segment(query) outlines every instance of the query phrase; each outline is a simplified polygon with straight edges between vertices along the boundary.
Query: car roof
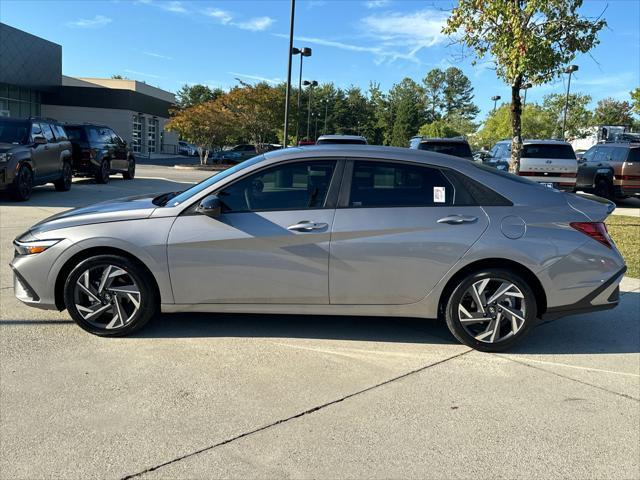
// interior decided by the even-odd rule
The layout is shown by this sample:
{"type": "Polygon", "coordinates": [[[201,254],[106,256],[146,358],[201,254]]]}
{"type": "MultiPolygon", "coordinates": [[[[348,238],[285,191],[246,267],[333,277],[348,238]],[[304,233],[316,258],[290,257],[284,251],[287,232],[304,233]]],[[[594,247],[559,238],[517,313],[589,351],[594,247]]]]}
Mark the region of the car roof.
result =
{"type": "MultiPolygon", "coordinates": [[[[468,143],[467,139],[454,137],[450,138],[430,137],[422,137],[420,143],[439,142],[463,143],[468,143]]],[[[416,137],[419,138],[421,137],[416,137]]]]}
{"type": "MultiPolygon", "coordinates": [[[[538,144],[561,145],[567,145],[571,146],[571,144],[567,142],[561,140],[547,139],[523,139],[523,144],[538,144]]],[[[508,144],[512,143],[512,140],[501,140],[495,144],[508,144]]]]}
{"type": "Polygon", "coordinates": [[[82,127],[93,127],[108,128],[112,128],[106,125],[94,123],[64,123],[63,126],[66,127],[75,127],[73,128],[82,127]]]}
{"type": "Polygon", "coordinates": [[[640,142],[608,142],[604,143],[600,143],[593,146],[616,147],[624,147],[635,148],[640,146],[640,142]]]}

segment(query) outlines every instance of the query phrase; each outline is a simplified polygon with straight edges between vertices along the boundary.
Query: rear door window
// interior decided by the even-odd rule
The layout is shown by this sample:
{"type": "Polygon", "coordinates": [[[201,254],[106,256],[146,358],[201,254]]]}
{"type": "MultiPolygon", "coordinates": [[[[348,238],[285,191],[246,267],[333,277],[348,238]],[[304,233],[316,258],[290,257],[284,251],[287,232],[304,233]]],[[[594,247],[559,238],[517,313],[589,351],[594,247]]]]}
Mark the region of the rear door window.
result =
{"type": "Polygon", "coordinates": [[[64,129],[61,125],[51,125],[54,130],[55,135],[58,141],[64,141],[68,140],[67,135],[64,129]]]}
{"type": "Polygon", "coordinates": [[[572,147],[570,145],[556,144],[527,144],[523,146],[522,158],[531,158],[554,159],[575,159],[575,154],[572,147]]]}
{"type": "Polygon", "coordinates": [[[42,133],[49,143],[55,143],[56,140],[50,125],[46,123],[42,123],[40,124],[42,131],[42,133]]]}
{"type": "Polygon", "coordinates": [[[640,148],[631,148],[628,155],[627,162],[640,162],[640,148]]]}
{"type": "Polygon", "coordinates": [[[612,157],[612,161],[617,162],[624,162],[626,161],[629,148],[625,147],[615,147],[614,149],[613,147],[612,157]]]}
{"type": "Polygon", "coordinates": [[[454,204],[454,188],[452,184],[438,168],[398,163],[355,161],[354,166],[348,207],[357,208],[418,206],[422,207],[441,206],[450,206],[454,204]]]}
{"type": "Polygon", "coordinates": [[[87,142],[87,136],[83,127],[66,127],[65,130],[67,134],[69,140],[73,142],[87,142]]]}

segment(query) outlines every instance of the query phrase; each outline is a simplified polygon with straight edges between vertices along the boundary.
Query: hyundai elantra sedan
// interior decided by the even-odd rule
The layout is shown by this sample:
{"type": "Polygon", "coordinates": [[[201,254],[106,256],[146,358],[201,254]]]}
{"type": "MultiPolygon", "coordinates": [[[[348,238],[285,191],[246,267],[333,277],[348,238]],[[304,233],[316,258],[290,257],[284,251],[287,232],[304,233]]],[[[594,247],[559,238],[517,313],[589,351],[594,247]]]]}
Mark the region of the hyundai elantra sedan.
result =
{"type": "Polygon", "coordinates": [[[100,336],[128,335],[144,326],[158,312],[236,312],[286,314],[423,317],[444,320],[456,339],[480,351],[506,350],[528,333],[538,320],[616,307],[625,263],[602,223],[615,206],[597,197],[565,193],[476,163],[435,153],[389,147],[328,145],[308,148],[290,148],[258,156],[215,175],[185,191],[119,199],[61,213],[40,222],[15,240],[15,256],[12,262],[16,298],[36,308],[66,310],[81,328],[100,336]]]}

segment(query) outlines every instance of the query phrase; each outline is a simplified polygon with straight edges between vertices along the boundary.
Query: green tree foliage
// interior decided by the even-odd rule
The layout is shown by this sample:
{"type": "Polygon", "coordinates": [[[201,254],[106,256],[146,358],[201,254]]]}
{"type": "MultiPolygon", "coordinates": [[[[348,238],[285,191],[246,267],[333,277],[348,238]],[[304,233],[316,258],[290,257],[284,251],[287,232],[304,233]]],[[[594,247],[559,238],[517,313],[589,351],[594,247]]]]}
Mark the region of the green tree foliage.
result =
{"type": "MultiPolygon", "coordinates": [[[[573,93],[569,95],[568,102],[566,128],[565,136],[572,138],[583,138],[587,134],[586,127],[590,126],[592,121],[592,114],[588,106],[592,99],[590,96],[578,93],[573,93]]],[[[566,96],[565,94],[549,94],[544,97],[543,106],[548,112],[554,124],[552,138],[562,138],[562,126],[566,96]]]]}
{"type": "Polygon", "coordinates": [[[637,88],[630,92],[633,113],[637,114],[635,115],[640,115],[640,87],[637,87],[637,88]]]}
{"type": "Polygon", "coordinates": [[[444,105],[445,73],[439,68],[435,68],[428,72],[423,81],[426,113],[426,117],[429,122],[433,122],[441,119],[444,105]]]}
{"type": "Polygon", "coordinates": [[[632,105],[626,101],[619,101],[612,98],[607,98],[599,100],[594,111],[593,118],[593,123],[596,125],[631,125],[633,122],[633,112],[632,105]]]}
{"type": "Polygon", "coordinates": [[[447,34],[459,36],[459,41],[473,50],[478,58],[490,55],[495,61],[497,74],[511,86],[511,99],[510,112],[511,128],[510,135],[513,139],[510,167],[512,171],[518,171],[522,145],[522,107],[520,93],[523,84],[527,82],[537,85],[547,82],[562,73],[563,67],[573,60],[578,52],[585,53],[598,44],[597,34],[607,23],[602,19],[591,19],[580,15],[578,11],[582,4],[582,0],[460,0],[452,12],[443,31],[447,34]]]}
{"type": "Polygon", "coordinates": [[[428,72],[423,81],[426,120],[430,122],[454,116],[467,119],[473,119],[479,111],[478,107],[473,103],[473,88],[467,76],[458,67],[449,67],[444,71],[439,68],[435,68],[428,72]]]}
{"type": "Polygon", "coordinates": [[[179,108],[187,108],[216,99],[224,93],[221,89],[212,89],[206,85],[198,84],[193,85],[184,85],[176,94],[177,104],[179,108]]]}
{"type": "MultiPolygon", "coordinates": [[[[511,135],[511,123],[510,106],[507,104],[502,104],[499,108],[489,114],[482,127],[472,139],[472,144],[476,147],[490,147],[500,140],[508,139],[511,135]]],[[[542,139],[552,138],[555,125],[554,121],[550,112],[538,105],[534,104],[527,104],[524,108],[522,120],[522,132],[523,138],[542,139]]]]}
{"type": "Polygon", "coordinates": [[[462,136],[462,133],[455,129],[445,120],[437,120],[430,123],[424,124],[419,130],[418,135],[426,137],[433,137],[448,138],[462,136]]]}
{"type": "Polygon", "coordinates": [[[409,78],[405,78],[399,83],[394,85],[389,92],[388,97],[388,105],[392,122],[391,134],[386,143],[395,146],[407,146],[410,138],[416,133],[425,120],[424,111],[422,107],[423,91],[421,87],[416,82],[409,78]]]}

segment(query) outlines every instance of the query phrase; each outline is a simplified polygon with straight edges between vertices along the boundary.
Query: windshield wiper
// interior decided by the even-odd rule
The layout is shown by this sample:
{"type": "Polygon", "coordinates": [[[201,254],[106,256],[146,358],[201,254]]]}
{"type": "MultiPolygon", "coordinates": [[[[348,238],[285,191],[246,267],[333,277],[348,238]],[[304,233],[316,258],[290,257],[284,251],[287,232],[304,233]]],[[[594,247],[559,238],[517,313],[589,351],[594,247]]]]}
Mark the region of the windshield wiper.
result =
{"type": "Polygon", "coordinates": [[[178,191],[174,192],[170,192],[162,194],[154,198],[152,201],[153,204],[162,207],[164,207],[168,202],[170,200],[183,192],[184,191],[178,191]]]}

